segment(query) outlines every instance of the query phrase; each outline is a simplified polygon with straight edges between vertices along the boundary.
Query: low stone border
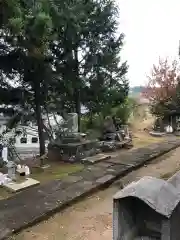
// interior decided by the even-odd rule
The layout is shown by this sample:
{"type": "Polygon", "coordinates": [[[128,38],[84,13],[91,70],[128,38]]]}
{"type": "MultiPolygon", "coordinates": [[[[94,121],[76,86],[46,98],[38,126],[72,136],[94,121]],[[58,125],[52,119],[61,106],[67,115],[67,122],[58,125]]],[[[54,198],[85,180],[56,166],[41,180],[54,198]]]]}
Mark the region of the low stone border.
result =
{"type": "Polygon", "coordinates": [[[45,219],[52,214],[61,210],[83,197],[101,188],[106,186],[116,180],[120,177],[125,175],[129,172],[143,165],[149,161],[174,149],[180,146],[180,139],[171,139],[171,140],[148,146],[144,148],[135,149],[121,154],[120,156],[100,162],[91,166],[87,166],[82,170],[66,177],[60,180],[55,180],[43,185],[38,186],[15,195],[8,199],[0,200],[0,240],[4,239],[21,230],[31,226],[40,221],[45,219]]]}

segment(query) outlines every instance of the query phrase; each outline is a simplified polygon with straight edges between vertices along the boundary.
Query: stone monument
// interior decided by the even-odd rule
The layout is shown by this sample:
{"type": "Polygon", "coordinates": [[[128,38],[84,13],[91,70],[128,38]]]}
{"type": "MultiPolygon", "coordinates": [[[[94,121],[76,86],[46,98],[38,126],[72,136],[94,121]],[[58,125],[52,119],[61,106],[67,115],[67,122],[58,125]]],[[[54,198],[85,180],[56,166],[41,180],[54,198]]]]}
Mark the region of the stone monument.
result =
{"type": "Polygon", "coordinates": [[[68,113],[68,117],[67,121],[68,125],[68,131],[72,133],[76,133],[74,134],[78,133],[78,117],[77,113],[68,113]]]}
{"type": "Polygon", "coordinates": [[[153,240],[176,240],[180,239],[180,231],[179,227],[180,215],[180,197],[179,193],[175,187],[170,183],[163,180],[150,177],[144,177],[138,181],[130,184],[126,187],[120,191],[114,196],[113,205],[113,240],[136,240],[140,239],[153,240]]]}
{"type": "Polygon", "coordinates": [[[96,150],[97,140],[88,140],[84,138],[84,134],[78,132],[78,115],[75,113],[69,113],[68,115],[67,113],[66,122],[65,120],[62,127],[62,131],[55,141],[51,142],[48,146],[48,158],[52,160],[59,160],[72,162],[79,161],[85,157],[92,155],[96,153],[96,150]]]}

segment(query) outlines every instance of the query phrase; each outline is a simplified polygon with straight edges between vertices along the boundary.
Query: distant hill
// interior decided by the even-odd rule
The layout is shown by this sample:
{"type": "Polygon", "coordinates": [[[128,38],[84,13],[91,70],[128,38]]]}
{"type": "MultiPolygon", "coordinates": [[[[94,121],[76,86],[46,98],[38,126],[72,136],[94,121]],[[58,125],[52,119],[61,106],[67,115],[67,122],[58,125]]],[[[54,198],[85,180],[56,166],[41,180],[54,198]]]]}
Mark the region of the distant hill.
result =
{"type": "Polygon", "coordinates": [[[142,86],[137,86],[130,88],[129,95],[132,97],[138,97],[143,90],[144,87],[142,86]]]}

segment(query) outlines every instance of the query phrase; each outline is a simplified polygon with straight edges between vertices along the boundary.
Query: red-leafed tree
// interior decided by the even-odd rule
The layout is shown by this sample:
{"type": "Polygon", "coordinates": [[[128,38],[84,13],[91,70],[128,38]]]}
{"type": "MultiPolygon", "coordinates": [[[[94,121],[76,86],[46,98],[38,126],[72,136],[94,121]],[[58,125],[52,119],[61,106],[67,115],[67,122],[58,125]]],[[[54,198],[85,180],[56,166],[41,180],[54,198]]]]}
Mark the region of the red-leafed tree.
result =
{"type": "Polygon", "coordinates": [[[159,61],[158,65],[153,65],[152,71],[150,76],[148,76],[148,83],[146,87],[144,89],[142,95],[150,101],[152,115],[153,114],[157,116],[164,116],[172,107],[172,103],[174,100],[176,93],[177,86],[180,78],[179,71],[180,70],[178,62],[174,60],[174,61],[171,62],[167,60],[169,59],[162,60],[164,59],[159,59],[159,61]]]}
{"type": "Polygon", "coordinates": [[[152,102],[168,101],[172,99],[172,98],[175,93],[178,82],[179,76],[179,70],[180,70],[178,62],[176,61],[169,62],[168,59],[162,60],[164,59],[159,59],[159,61],[158,65],[153,65],[152,71],[150,76],[148,76],[148,83],[146,87],[145,87],[143,91],[143,95],[152,102]]]}

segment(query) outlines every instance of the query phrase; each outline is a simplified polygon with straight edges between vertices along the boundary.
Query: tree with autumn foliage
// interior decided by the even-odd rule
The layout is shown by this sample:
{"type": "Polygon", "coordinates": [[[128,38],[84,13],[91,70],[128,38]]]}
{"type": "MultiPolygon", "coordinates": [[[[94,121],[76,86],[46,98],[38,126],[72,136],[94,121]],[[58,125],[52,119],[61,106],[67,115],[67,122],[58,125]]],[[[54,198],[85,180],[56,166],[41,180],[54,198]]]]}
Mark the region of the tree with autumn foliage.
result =
{"type": "Polygon", "coordinates": [[[167,59],[159,59],[159,61],[158,65],[153,65],[152,71],[150,76],[148,76],[148,82],[147,86],[143,89],[143,94],[150,102],[152,114],[156,115],[157,116],[164,116],[165,112],[169,111],[171,107],[170,106],[172,105],[172,101],[174,101],[174,97],[176,94],[177,85],[178,85],[180,77],[179,72],[180,68],[178,62],[174,60],[174,61],[171,62],[167,59]]]}

